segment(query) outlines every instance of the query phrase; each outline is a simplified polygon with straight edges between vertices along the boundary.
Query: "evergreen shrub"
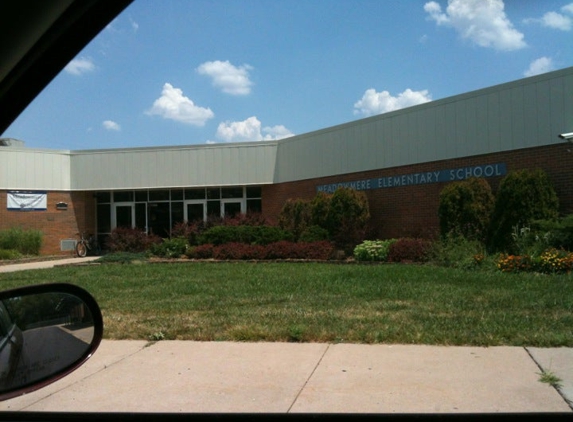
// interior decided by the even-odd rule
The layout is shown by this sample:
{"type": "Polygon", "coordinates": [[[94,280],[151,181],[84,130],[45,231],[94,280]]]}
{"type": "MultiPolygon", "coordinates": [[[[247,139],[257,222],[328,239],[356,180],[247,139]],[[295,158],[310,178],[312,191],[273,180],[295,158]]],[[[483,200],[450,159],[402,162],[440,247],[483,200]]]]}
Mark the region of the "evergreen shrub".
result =
{"type": "Polygon", "coordinates": [[[494,206],[495,198],[491,190],[489,183],[483,178],[469,178],[469,179],[449,184],[441,191],[438,211],[441,237],[444,238],[449,235],[461,236],[467,239],[485,241],[486,236],[494,206]]]}
{"type": "Polygon", "coordinates": [[[497,192],[488,237],[488,246],[490,250],[514,253],[516,245],[511,235],[513,227],[529,226],[534,220],[552,220],[558,217],[559,200],[546,172],[540,169],[531,170],[527,169],[512,172],[503,178],[497,192]]]}

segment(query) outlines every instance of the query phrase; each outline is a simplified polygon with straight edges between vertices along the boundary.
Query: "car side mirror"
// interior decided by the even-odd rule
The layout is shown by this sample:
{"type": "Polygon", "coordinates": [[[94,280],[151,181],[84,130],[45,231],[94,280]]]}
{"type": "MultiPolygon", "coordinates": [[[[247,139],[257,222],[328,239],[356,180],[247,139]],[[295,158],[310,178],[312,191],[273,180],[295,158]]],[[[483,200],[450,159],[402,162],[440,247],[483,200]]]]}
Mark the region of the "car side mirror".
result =
{"type": "Polygon", "coordinates": [[[85,290],[77,286],[69,284],[45,284],[26,287],[0,292],[0,401],[39,389],[65,376],[79,367],[92,355],[100,344],[103,332],[103,322],[101,312],[94,298],[85,290]]]}

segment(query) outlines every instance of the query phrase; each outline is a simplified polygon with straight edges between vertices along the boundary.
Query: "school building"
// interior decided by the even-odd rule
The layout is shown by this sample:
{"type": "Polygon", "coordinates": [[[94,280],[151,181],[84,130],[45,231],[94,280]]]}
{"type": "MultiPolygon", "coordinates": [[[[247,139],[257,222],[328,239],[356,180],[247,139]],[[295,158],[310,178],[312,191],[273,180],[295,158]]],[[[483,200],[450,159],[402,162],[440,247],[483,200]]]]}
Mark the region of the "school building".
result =
{"type": "Polygon", "coordinates": [[[430,236],[437,233],[439,194],[446,184],[474,176],[487,178],[494,190],[503,176],[514,169],[541,168],[548,173],[556,189],[563,213],[573,213],[573,148],[567,138],[573,131],[573,71],[572,67],[471,92],[277,141],[161,147],[64,151],[26,148],[22,141],[0,138],[0,230],[16,226],[41,230],[44,234],[43,254],[70,254],[78,232],[96,233],[101,241],[117,226],[128,226],[168,237],[174,224],[214,215],[225,216],[241,213],[260,212],[270,220],[275,221],[288,198],[312,198],[318,191],[333,192],[338,186],[348,186],[366,192],[377,237],[430,236]]]}

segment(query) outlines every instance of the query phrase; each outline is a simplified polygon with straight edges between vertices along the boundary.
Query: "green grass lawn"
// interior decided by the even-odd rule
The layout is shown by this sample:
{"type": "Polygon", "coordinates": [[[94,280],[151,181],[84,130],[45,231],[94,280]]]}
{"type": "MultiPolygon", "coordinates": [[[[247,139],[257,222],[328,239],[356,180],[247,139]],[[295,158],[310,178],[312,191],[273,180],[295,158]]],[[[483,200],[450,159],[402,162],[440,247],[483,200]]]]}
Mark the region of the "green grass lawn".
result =
{"type": "Polygon", "coordinates": [[[3,289],[25,285],[50,282],[68,282],[82,286],[93,294],[101,305],[105,326],[105,339],[177,339],[202,340],[336,342],[456,345],[573,346],[573,276],[566,275],[504,274],[497,272],[475,272],[415,265],[344,265],[314,263],[195,263],[143,264],[137,265],[109,265],[68,267],[0,274],[0,284],[3,289]]]}

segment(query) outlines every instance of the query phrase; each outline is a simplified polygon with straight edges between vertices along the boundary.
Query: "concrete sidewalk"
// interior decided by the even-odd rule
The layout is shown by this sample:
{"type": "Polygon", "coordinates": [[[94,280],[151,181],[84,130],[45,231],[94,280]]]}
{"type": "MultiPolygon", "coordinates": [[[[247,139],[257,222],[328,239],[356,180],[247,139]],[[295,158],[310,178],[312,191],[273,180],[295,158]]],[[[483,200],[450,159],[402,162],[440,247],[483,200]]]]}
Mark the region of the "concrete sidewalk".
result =
{"type": "Polygon", "coordinates": [[[5,273],[25,270],[40,269],[51,268],[57,266],[63,265],[80,264],[87,263],[96,260],[100,257],[96,256],[90,256],[82,258],[78,257],[73,257],[44,261],[30,262],[15,264],[4,265],[0,265],[0,273],[5,273]]]}
{"type": "Polygon", "coordinates": [[[369,413],[572,412],[563,394],[572,399],[573,376],[572,371],[573,349],[526,349],[518,347],[455,347],[388,345],[259,343],[163,341],[152,344],[142,341],[104,341],[97,352],[85,365],[69,376],[41,390],[0,403],[0,410],[17,411],[146,412],[198,412],[333,413],[369,413]],[[563,379],[562,394],[552,387],[539,381],[540,365],[563,379]]]}

